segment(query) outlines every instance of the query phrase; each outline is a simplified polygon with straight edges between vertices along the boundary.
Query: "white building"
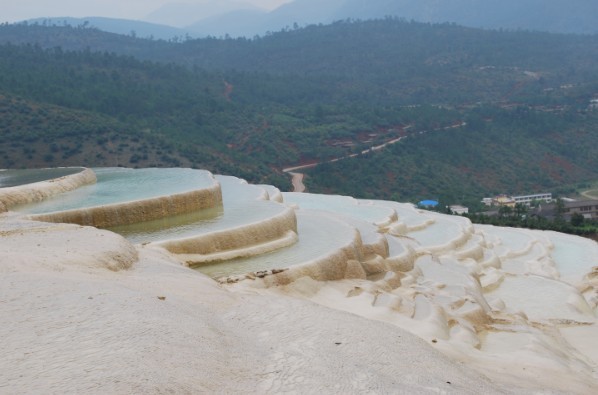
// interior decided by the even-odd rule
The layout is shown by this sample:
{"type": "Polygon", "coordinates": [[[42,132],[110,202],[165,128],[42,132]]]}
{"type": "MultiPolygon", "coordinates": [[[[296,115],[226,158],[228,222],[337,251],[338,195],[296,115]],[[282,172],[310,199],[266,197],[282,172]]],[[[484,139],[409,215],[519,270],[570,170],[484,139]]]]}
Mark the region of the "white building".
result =
{"type": "Polygon", "coordinates": [[[542,201],[548,203],[552,202],[552,194],[550,193],[544,193],[540,194],[526,195],[518,196],[514,196],[512,197],[516,204],[518,203],[527,205],[529,206],[531,202],[536,201],[542,201]]]}
{"type": "Polygon", "coordinates": [[[491,206],[493,202],[493,198],[483,198],[482,203],[486,205],[487,206],[491,206]]]}
{"type": "Polygon", "coordinates": [[[453,214],[457,214],[460,215],[468,213],[468,208],[460,205],[452,205],[448,207],[453,214]]]}

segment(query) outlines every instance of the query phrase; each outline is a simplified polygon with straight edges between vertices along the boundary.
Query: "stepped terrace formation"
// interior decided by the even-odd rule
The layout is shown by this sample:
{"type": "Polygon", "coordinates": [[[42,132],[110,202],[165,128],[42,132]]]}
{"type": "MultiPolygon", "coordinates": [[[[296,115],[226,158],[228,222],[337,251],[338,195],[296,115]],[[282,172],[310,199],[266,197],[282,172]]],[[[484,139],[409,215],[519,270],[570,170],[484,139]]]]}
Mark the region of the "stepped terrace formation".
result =
{"type": "Polygon", "coordinates": [[[5,358],[0,363],[0,388],[8,392],[284,392],[361,393],[365,391],[425,393],[495,393],[548,391],[592,394],[598,386],[598,325],[598,244],[592,240],[551,232],[473,225],[468,219],[420,210],[410,204],[345,197],[282,192],[272,186],[248,184],[238,178],[189,169],[67,169],[55,174],[48,170],[0,174],[0,271],[0,313],[8,322],[0,328],[5,358]]]}

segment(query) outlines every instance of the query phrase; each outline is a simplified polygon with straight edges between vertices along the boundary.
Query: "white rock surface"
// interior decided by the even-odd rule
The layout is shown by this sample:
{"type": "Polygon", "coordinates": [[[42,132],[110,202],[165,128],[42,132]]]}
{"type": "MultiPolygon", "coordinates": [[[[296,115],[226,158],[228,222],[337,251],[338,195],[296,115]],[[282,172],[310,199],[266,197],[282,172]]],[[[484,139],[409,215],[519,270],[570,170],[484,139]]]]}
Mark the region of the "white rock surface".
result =
{"type": "MultiPolygon", "coordinates": [[[[560,393],[595,394],[598,388],[598,243],[558,233],[473,225],[467,219],[422,211],[407,204],[328,197],[288,195],[301,221],[297,243],[259,257],[229,261],[221,266],[235,275],[219,283],[185,266],[157,243],[135,246],[117,234],[91,227],[30,221],[16,212],[0,214],[0,352],[0,393],[472,393],[560,393]],[[245,274],[242,265],[262,259],[274,269],[245,274]]],[[[251,196],[275,197],[271,204],[279,205],[284,195],[269,187],[253,187],[251,196]]],[[[249,228],[264,233],[265,222],[249,228]]],[[[214,231],[214,244],[223,242],[214,231]]],[[[246,240],[261,240],[248,233],[246,240]]]]}
{"type": "Polygon", "coordinates": [[[229,292],[198,272],[181,266],[169,256],[139,247],[139,259],[130,266],[132,246],[119,236],[91,228],[72,225],[36,224],[4,214],[0,219],[0,308],[1,326],[0,393],[278,393],[282,392],[309,393],[500,393],[499,387],[468,368],[447,358],[416,337],[395,326],[318,305],[308,301],[281,295],[276,296],[229,292]]]}

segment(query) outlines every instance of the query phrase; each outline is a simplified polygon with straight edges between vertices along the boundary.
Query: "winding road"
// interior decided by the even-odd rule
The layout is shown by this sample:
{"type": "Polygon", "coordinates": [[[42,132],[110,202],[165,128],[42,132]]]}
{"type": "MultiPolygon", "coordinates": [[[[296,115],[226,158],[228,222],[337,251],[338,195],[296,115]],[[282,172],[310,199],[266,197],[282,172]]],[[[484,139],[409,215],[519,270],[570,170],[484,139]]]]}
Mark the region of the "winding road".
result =
{"type": "Polygon", "coordinates": [[[598,189],[592,189],[594,190],[589,190],[582,192],[581,191],[581,195],[589,199],[598,199],[598,189]]]}
{"type": "Polygon", "coordinates": [[[302,173],[291,172],[289,173],[292,177],[293,192],[305,192],[305,186],[303,183],[304,174],[302,173]]]}
{"type": "Polygon", "coordinates": [[[288,173],[292,178],[293,192],[305,192],[306,187],[303,183],[304,173],[297,172],[294,170],[300,170],[302,169],[314,167],[322,162],[315,163],[297,166],[285,168],[284,167],[283,172],[288,173]]]}
{"type": "MultiPolygon", "coordinates": [[[[315,167],[323,163],[332,163],[366,154],[372,152],[378,151],[388,146],[399,142],[410,136],[401,136],[387,141],[379,145],[371,147],[360,152],[340,157],[334,158],[328,161],[318,162],[302,165],[284,168],[282,171],[289,174],[292,178],[293,192],[305,192],[306,188],[303,182],[304,177],[304,173],[296,172],[298,170],[315,167]]],[[[465,126],[465,121],[458,124],[434,129],[432,131],[446,130],[458,128],[465,126]]],[[[412,134],[424,134],[429,131],[419,131],[412,134]]],[[[412,125],[408,125],[405,129],[412,127],[412,125]]]]}

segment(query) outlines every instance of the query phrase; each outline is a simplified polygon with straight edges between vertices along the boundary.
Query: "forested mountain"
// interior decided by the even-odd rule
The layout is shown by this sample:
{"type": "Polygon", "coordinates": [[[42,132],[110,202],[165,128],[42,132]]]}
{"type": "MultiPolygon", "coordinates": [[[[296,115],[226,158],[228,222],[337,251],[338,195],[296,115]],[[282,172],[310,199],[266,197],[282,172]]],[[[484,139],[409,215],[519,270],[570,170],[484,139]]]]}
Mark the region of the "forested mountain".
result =
{"type": "Polygon", "coordinates": [[[380,18],[388,15],[421,22],[442,23],[449,22],[465,26],[488,29],[531,30],[550,32],[593,34],[598,33],[598,3],[591,0],[425,0],[345,0],[336,14],[336,19],[342,19],[347,17],[365,19],[380,18]]]}
{"type": "MultiPolygon", "coordinates": [[[[388,19],[356,23],[338,22],[334,24],[286,31],[254,39],[203,39],[172,42],[149,40],[107,33],[87,28],[6,25],[0,27],[0,42],[39,44],[43,48],[61,47],[66,50],[89,50],[128,55],[144,60],[178,63],[188,67],[198,67],[209,70],[235,70],[241,72],[265,72],[278,75],[292,75],[318,80],[315,84],[330,93],[325,96],[337,101],[337,89],[342,89],[341,96],[370,94],[370,100],[398,100],[404,104],[494,100],[510,94],[513,86],[537,80],[536,88],[541,90],[555,85],[590,81],[598,59],[598,39],[594,36],[574,36],[521,32],[493,32],[448,25],[431,25],[388,19]]],[[[313,97],[322,98],[320,93],[313,97]]]]}
{"type": "Polygon", "coordinates": [[[435,195],[451,201],[479,200],[480,195],[497,192],[530,193],[595,178],[598,158],[597,114],[588,106],[598,93],[598,37],[516,32],[489,32],[449,25],[431,25],[390,19],[366,22],[346,22],[290,30],[254,39],[205,39],[180,42],[148,40],[88,28],[0,25],[0,147],[0,167],[54,166],[58,165],[191,166],[238,175],[254,182],[271,182],[286,190],[289,186],[283,167],[328,160],[362,152],[367,148],[403,137],[402,141],[375,152],[316,167],[307,179],[311,190],[384,198],[415,199],[435,195]]]}
{"type": "Polygon", "coordinates": [[[227,173],[239,171],[248,179],[277,178],[264,164],[248,157],[241,152],[230,152],[226,145],[226,140],[234,140],[238,118],[247,123],[246,110],[227,100],[222,76],[216,73],[188,70],[179,66],[154,64],[105,53],[77,52],[65,52],[60,49],[43,50],[38,47],[5,45],[0,47],[0,90],[3,114],[0,129],[3,137],[0,143],[1,167],[73,165],[79,163],[90,166],[105,165],[134,166],[190,166],[208,168],[227,173]]]}

